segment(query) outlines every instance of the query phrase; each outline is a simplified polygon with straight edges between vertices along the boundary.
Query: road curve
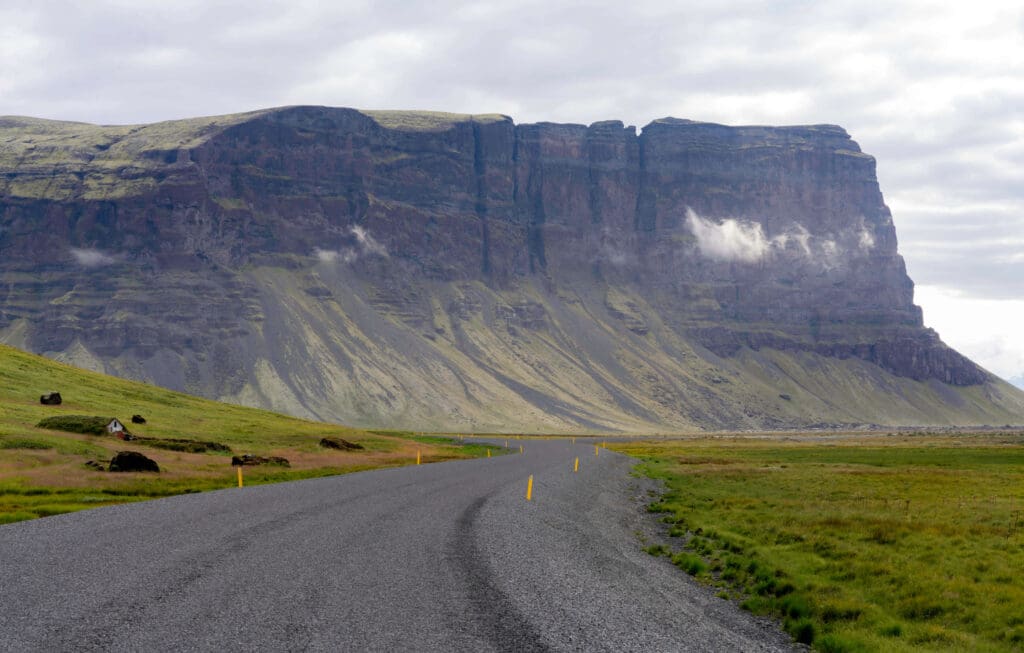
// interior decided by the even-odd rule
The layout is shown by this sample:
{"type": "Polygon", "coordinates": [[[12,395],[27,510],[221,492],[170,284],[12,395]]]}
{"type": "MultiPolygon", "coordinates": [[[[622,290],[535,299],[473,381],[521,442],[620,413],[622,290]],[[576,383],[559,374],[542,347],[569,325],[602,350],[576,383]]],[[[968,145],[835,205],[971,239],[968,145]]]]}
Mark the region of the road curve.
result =
{"type": "Polygon", "coordinates": [[[696,584],[664,560],[642,553],[636,531],[649,527],[651,519],[638,508],[642,482],[629,476],[632,460],[605,450],[595,457],[593,444],[524,440],[525,453],[174,497],[0,526],[0,651],[117,650],[537,651],[792,651],[788,638],[770,624],[754,618],[696,584]],[[525,502],[527,476],[534,475],[533,501],[525,502]],[[580,472],[572,473],[573,457],[580,456],[580,472]]]}

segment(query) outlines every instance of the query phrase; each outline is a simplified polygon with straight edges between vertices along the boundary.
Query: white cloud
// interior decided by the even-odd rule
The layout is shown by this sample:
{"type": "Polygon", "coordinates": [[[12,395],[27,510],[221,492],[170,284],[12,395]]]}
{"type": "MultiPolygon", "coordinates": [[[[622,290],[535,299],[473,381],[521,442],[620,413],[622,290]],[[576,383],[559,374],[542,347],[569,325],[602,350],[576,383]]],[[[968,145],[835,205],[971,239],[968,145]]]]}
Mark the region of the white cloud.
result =
{"type": "Polygon", "coordinates": [[[769,248],[770,244],[760,223],[727,219],[719,223],[701,217],[692,210],[687,209],[687,224],[697,241],[698,248],[706,257],[721,261],[738,261],[750,263],[763,259],[769,248]]]}
{"type": "Polygon", "coordinates": [[[870,249],[875,241],[862,222],[857,228],[832,237],[812,235],[805,226],[794,222],[787,227],[785,232],[768,238],[761,223],[753,221],[730,218],[718,222],[705,218],[688,208],[686,224],[696,239],[698,249],[706,257],[717,261],[754,263],[772,256],[779,256],[788,251],[791,258],[794,254],[823,268],[832,268],[841,264],[843,255],[852,256],[856,251],[870,249]],[[856,247],[850,245],[845,249],[836,241],[841,238],[852,239],[856,242],[856,247]],[[789,246],[794,243],[796,250],[789,246]]]}
{"type": "Polygon", "coordinates": [[[359,245],[363,253],[369,254],[373,254],[384,257],[388,257],[388,253],[386,247],[373,238],[367,230],[358,224],[351,227],[351,232],[359,245]]]}
{"type": "Polygon", "coordinates": [[[875,239],[873,235],[866,227],[862,225],[858,237],[858,245],[863,250],[869,250],[875,247],[875,239]]]}
{"type": "Polygon", "coordinates": [[[811,235],[803,225],[799,225],[796,232],[789,237],[793,238],[798,243],[806,256],[810,256],[811,254],[810,241],[811,235]]]}
{"type": "Polygon", "coordinates": [[[106,254],[99,250],[90,248],[70,248],[69,252],[76,262],[85,267],[98,267],[108,265],[115,262],[116,259],[113,256],[106,254]]]}
{"type": "Polygon", "coordinates": [[[314,257],[323,263],[334,263],[339,261],[347,264],[355,261],[358,257],[357,252],[350,248],[346,248],[339,250],[325,250],[318,248],[314,248],[314,257]]]}
{"type": "Polygon", "coordinates": [[[388,258],[389,254],[385,246],[378,241],[363,227],[359,225],[353,225],[348,232],[353,236],[355,243],[353,247],[345,247],[338,250],[325,250],[318,247],[314,248],[313,255],[317,260],[323,263],[333,263],[340,262],[346,264],[354,263],[363,256],[372,255],[388,258]]]}
{"type": "MultiPolygon", "coordinates": [[[[39,64],[47,59],[48,41],[34,29],[34,18],[31,13],[3,7],[0,11],[0,60],[3,64],[0,68],[0,96],[18,96],[24,93],[35,84],[44,82],[44,73],[39,64]]],[[[0,111],[0,115],[7,112],[0,111]]]]}

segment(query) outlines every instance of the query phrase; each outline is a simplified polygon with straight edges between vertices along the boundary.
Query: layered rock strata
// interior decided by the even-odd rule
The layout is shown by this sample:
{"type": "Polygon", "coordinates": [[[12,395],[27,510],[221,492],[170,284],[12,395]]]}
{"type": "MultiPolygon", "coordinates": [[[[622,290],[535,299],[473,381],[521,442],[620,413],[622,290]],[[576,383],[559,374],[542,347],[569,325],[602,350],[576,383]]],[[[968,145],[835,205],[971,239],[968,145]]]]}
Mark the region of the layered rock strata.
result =
{"type": "MultiPolygon", "coordinates": [[[[821,421],[877,421],[864,406],[844,412],[824,396],[835,389],[804,387],[807,402],[778,401],[765,377],[806,386],[799,366],[835,364],[875,389],[900,386],[907,409],[886,416],[889,422],[917,421],[947,394],[996,394],[967,401],[966,414],[1005,416],[1019,399],[986,372],[942,343],[922,321],[875,174],[875,163],[839,126],[734,127],[663,118],[638,131],[613,120],[587,126],[545,123],[516,125],[508,117],[292,107],[245,114],[134,127],[105,127],[17,118],[0,119],[0,332],[9,343],[179,389],[364,425],[439,428],[628,429],[786,426],[821,421]]],[[[955,410],[936,421],[956,422],[955,410]]]]}

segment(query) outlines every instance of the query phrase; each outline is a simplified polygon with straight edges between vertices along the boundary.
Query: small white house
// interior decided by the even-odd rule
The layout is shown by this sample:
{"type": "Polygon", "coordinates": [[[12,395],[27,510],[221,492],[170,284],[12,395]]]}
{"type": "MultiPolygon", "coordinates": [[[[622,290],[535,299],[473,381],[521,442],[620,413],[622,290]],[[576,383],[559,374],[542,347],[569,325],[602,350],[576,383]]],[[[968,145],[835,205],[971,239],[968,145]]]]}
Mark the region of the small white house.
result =
{"type": "Polygon", "coordinates": [[[126,430],[124,426],[118,419],[114,418],[107,424],[106,429],[110,434],[122,433],[126,430]]]}

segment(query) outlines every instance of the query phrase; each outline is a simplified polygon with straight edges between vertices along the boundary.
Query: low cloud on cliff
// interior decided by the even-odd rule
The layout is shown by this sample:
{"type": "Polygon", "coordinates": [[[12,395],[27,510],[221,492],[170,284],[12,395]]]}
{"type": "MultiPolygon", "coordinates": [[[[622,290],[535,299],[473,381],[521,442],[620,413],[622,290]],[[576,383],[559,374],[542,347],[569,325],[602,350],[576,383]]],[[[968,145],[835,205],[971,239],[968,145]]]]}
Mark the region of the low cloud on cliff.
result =
{"type": "Polygon", "coordinates": [[[698,248],[706,257],[721,261],[738,261],[750,263],[763,259],[768,251],[775,243],[766,239],[762,226],[758,223],[728,219],[718,223],[702,218],[692,210],[687,210],[687,224],[697,241],[698,248]]]}
{"type": "Polygon", "coordinates": [[[70,248],[69,253],[78,265],[89,268],[99,267],[111,264],[115,262],[115,258],[97,249],[89,248],[70,248]]]}
{"type": "Polygon", "coordinates": [[[354,225],[348,230],[354,240],[353,246],[334,250],[327,250],[319,248],[314,248],[313,256],[323,263],[333,263],[340,262],[346,264],[354,263],[363,256],[372,255],[387,258],[389,254],[385,246],[371,236],[366,229],[358,225],[354,225]]]}
{"type": "Polygon", "coordinates": [[[811,235],[803,225],[793,223],[782,233],[767,237],[761,223],[730,218],[716,221],[701,216],[691,209],[686,210],[686,226],[695,237],[698,250],[707,258],[724,262],[755,263],[769,257],[785,255],[791,257],[798,257],[825,268],[832,268],[841,264],[844,257],[860,256],[875,246],[874,238],[863,222],[855,227],[833,237],[811,235]]]}
{"type": "Polygon", "coordinates": [[[387,248],[372,237],[366,229],[358,225],[354,225],[351,229],[351,233],[355,238],[362,253],[373,254],[384,257],[388,257],[387,248]]]}

